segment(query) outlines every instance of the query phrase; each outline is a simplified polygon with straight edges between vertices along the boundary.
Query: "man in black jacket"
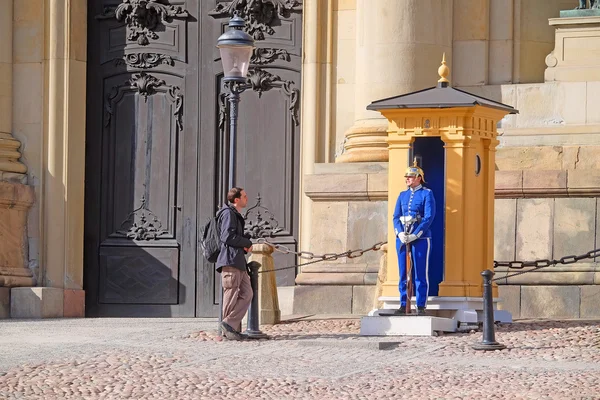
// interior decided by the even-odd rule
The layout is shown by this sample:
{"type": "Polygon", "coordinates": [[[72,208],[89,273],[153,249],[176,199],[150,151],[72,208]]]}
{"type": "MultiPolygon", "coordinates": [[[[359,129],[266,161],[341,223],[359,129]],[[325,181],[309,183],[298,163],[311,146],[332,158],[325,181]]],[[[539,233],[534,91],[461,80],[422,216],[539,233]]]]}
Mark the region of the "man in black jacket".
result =
{"type": "Polygon", "coordinates": [[[220,252],[216,264],[217,270],[221,275],[223,291],[222,306],[222,319],[221,326],[226,338],[233,340],[241,340],[242,336],[239,331],[243,317],[247,311],[253,296],[249,276],[247,272],[245,254],[251,251],[252,243],[244,234],[244,219],[240,212],[246,207],[248,199],[246,192],[241,188],[235,187],[230,189],[227,196],[228,204],[223,205],[217,214],[221,244],[220,252]]]}

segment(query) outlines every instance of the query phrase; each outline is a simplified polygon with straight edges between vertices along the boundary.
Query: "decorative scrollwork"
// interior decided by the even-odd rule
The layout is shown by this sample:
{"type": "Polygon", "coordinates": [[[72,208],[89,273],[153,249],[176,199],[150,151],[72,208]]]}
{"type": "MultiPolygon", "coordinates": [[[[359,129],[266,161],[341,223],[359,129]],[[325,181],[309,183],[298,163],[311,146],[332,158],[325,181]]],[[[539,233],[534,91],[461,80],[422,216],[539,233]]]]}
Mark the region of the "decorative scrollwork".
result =
{"type": "Polygon", "coordinates": [[[249,236],[253,239],[256,239],[268,237],[272,237],[277,233],[281,232],[283,229],[279,227],[279,224],[272,213],[265,207],[261,205],[261,197],[259,192],[257,197],[257,201],[255,205],[249,208],[244,215],[244,219],[246,220],[245,230],[245,234],[249,236]],[[251,212],[256,213],[256,219],[250,219],[248,218],[251,212]],[[266,214],[267,219],[263,219],[263,214],[266,214]]]}
{"type": "Polygon", "coordinates": [[[117,233],[123,235],[132,240],[156,240],[161,236],[169,233],[162,228],[162,224],[158,218],[147,206],[147,202],[145,196],[142,196],[141,201],[141,205],[136,209],[132,211],[122,223],[117,233]]]}
{"type": "Polygon", "coordinates": [[[128,40],[135,41],[141,45],[148,45],[150,39],[157,40],[159,35],[154,31],[160,22],[162,23],[171,22],[173,18],[185,18],[189,17],[189,13],[180,6],[167,5],[163,4],[158,0],[122,0],[122,3],[117,6],[106,6],[102,14],[95,17],[98,19],[109,19],[116,18],[117,21],[124,21],[129,29],[128,40]]]}
{"type": "Polygon", "coordinates": [[[290,61],[290,56],[289,52],[283,49],[267,48],[254,48],[250,61],[250,64],[258,65],[262,65],[271,63],[278,59],[286,61],[290,61]]]}
{"type": "Polygon", "coordinates": [[[143,72],[137,74],[133,74],[132,78],[128,82],[131,88],[135,88],[138,92],[144,99],[144,101],[147,101],[147,97],[155,93],[157,88],[161,86],[165,85],[165,81],[143,72]]]}
{"type": "Polygon", "coordinates": [[[247,82],[251,84],[252,89],[257,92],[259,97],[261,97],[262,93],[273,88],[280,88],[290,99],[290,104],[289,109],[291,113],[293,124],[298,127],[299,123],[299,108],[300,92],[298,88],[293,87],[294,83],[293,81],[284,80],[277,76],[259,68],[252,68],[250,71],[247,82]]]}
{"type": "Polygon", "coordinates": [[[123,91],[128,89],[137,91],[147,102],[147,97],[155,93],[160,90],[168,94],[171,102],[175,104],[173,114],[180,133],[183,129],[183,96],[178,86],[174,86],[166,85],[166,82],[144,72],[133,74],[131,78],[122,85],[112,87],[108,96],[105,102],[105,109],[104,126],[108,127],[114,114],[113,102],[123,91]]]}
{"type": "Polygon", "coordinates": [[[117,66],[126,64],[128,66],[134,68],[152,68],[156,67],[161,64],[173,66],[174,62],[172,57],[167,55],[155,53],[131,53],[125,55],[121,58],[114,59],[117,66]]]}
{"type": "Polygon", "coordinates": [[[291,12],[298,12],[302,10],[302,3],[297,0],[233,0],[229,2],[222,1],[217,3],[216,8],[209,12],[209,15],[215,18],[227,16],[232,16],[236,13],[247,21],[245,29],[255,40],[265,40],[265,34],[271,35],[275,32],[271,26],[276,15],[283,17],[289,17],[291,12]]]}
{"type": "MultiPolygon", "coordinates": [[[[290,104],[289,108],[294,126],[299,126],[299,108],[300,92],[298,88],[292,87],[295,83],[292,81],[283,80],[278,76],[270,73],[259,68],[255,67],[250,69],[247,83],[251,89],[257,92],[259,97],[265,92],[275,88],[279,88],[286,95],[290,98],[290,104]]],[[[227,93],[221,93],[218,99],[219,111],[218,124],[220,135],[224,134],[226,127],[227,108],[226,103],[227,93]]]]}

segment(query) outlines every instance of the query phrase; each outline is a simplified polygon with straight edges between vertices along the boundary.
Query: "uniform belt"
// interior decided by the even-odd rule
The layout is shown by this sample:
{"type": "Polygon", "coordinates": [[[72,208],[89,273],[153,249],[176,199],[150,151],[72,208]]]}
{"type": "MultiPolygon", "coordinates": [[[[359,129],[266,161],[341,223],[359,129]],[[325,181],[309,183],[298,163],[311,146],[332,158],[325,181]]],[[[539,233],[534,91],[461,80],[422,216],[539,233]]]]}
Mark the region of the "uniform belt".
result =
{"type": "Polygon", "coordinates": [[[400,221],[404,224],[414,224],[415,222],[418,223],[421,221],[421,217],[417,215],[418,216],[402,216],[400,217],[400,221]]]}

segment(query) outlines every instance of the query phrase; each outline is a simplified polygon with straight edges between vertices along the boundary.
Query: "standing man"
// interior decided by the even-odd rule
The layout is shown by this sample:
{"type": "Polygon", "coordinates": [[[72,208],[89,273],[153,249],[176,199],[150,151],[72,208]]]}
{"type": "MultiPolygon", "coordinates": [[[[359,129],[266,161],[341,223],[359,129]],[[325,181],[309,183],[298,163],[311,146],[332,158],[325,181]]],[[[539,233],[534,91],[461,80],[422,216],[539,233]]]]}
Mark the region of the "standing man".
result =
{"type": "Polygon", "coordinates": [[[401,192],[397,200],[393,217],[396,239],[396,247],[398,259],[400,279],[399,285],[400,299],[400,308],[393,313],[397,315],[406,315],[407,289],[407,272],[406,267],[407,259],[406,254],[407,246],[410,246],[412,268],[414,272],[416,287],[417,315],[425,315],[429,284],[428,279],[428,270],[431,245],[431,234],[430,227],[435,216],[435,200],[431,190],[422,186],[424,179],[424,172],[417,164],[416,158],[412,166],[406,169],[404,176],[408,189],[401,192]]]}
{"type": "Polygon", "coordinates": [[[246,192],[241,188],[235,187],[230,189],[227,195],[228,204],[224,204],[217,214],[220,242],[220,250],[216,264],[217,270],[221,275],[223,291],[222,304],[222,318],[221,327],[226,338],[232,340],[240,340],[244,337],[240,334],[241,322],[250,305],[253,295],[249,276],[247,272],[245,254],[251,251],[252,243],[244,234],[245,221],[241,213],[242,209],[246,207],[248,199],[246,192]]]}

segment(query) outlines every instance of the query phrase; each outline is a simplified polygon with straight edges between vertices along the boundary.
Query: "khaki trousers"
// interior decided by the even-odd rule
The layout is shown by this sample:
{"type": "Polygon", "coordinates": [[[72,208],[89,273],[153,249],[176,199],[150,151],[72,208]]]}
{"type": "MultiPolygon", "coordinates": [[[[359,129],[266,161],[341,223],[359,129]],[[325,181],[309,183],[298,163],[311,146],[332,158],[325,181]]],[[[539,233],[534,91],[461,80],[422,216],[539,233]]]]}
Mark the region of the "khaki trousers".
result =
{"type": "Polygon", "coordinates": [[[248,273],[231,266],[223,266],[221,274],[223,293],[223,316],[222,320],[236,330],[241,330],[241,322],[249,307],[253,296],[250,280],[248,273]]]}

